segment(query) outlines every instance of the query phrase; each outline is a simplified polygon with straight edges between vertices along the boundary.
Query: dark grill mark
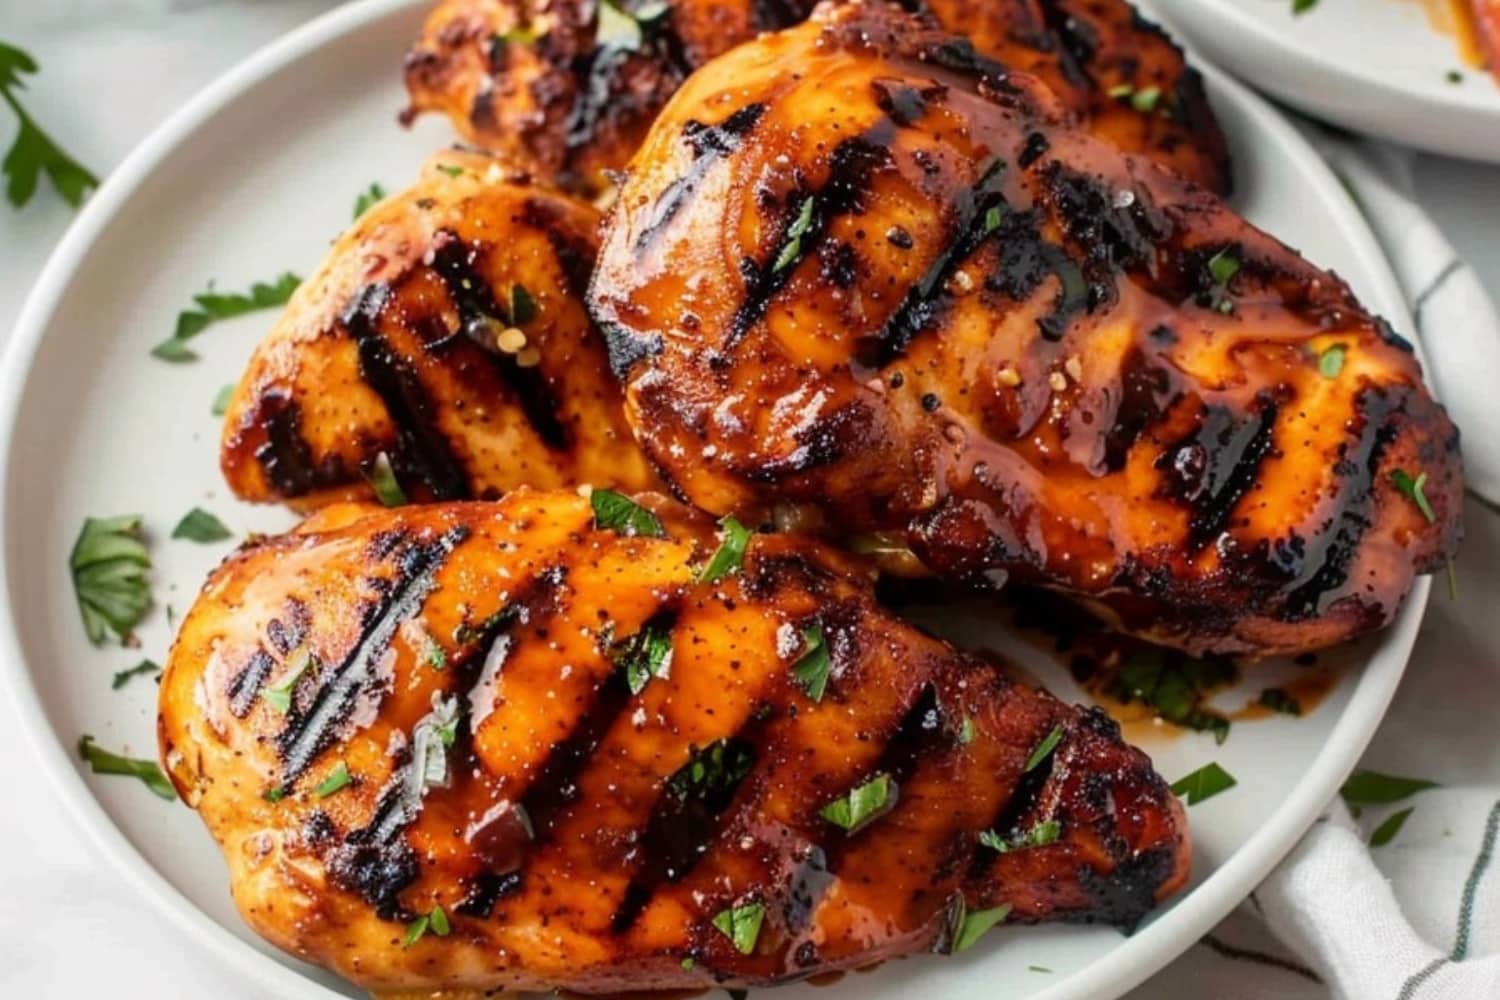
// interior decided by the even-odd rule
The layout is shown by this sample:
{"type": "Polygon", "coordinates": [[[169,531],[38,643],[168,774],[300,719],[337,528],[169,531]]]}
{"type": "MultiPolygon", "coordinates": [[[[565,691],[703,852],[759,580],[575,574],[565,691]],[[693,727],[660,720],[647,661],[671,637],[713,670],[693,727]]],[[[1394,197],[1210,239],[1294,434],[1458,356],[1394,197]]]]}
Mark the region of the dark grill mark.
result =
{"type": "Polygon", "coordinates": [[[629,704],[630,694],[623,671],[613,670],[597,687],[592,703],[585,709],[567,738],[554,745],[523,796],[522,804],[530,818],[537,841],[548,840],[565,810],[578,798],[577,779],[609,729],[629,704]]]}
{"type": "Polygon", "coordinates": [[[1061,246],[1042,239],[1036,211],[1006,213],[996,234],[997,254],[995,269],[984,281],[987,290],[1005,295],[1013,301],[1022,302],[1028,299],[1049,275],[1058,276],[1059,286],[1051,312],[1037,320],[1039,331],[1044,338],[1054,342],[1061,339],[1073,314],[1088,304],[1090,294],[1080,267],[1061,246]]]}
{"type": "Polygon", "coordinates": [[[1266,392],[1257,395],[1255,408],[1243,421],[1229,408],[1217,405],[1207,406],[1196,433],[1168,448],[1157,461],[1157,467],[1167,473],[1164,477],[1169,493],[1191,507],[1188,544],[1194,551],[1214,540],[1224,529],[1238,502],[1255,485],[1261,463],[1270,452],[1278,408],[1266,392]]]}
{"type": "Polygon", "coordinates": [[[514,893],[522,886],[522,873],[518,870],[499,875],[488,872],[482,872],[472,878],[469,883],[468,893],[464,900],[455,908],[455,912],[461,915],[482,918],[488,918],[498,900],[514,893]]]}
{"type": "Polygon", "coordinates": [[[381,843],[364,841],[357,832],[327,854],[325,863],[330,879],[339,887],[359,895],[374,908],[381,919],[392,920],[401,913],[399,893],[418,878],[419,870],[418,858],[412,848],[399,840],[381,843]]]}
{"type": "Polygon", "coordinates": [[[311,626],[311,614],[306,603],[295,597],[289,597],[286,602],[286,620],[279,618],[272,619],[267,625],[267,636],[273,648],[284,657],[304,641],[311,626]]]}
{"type": "Polygon", "coordinates": [[[492,324],[503,319],[509,321],[509,310],[499,305],[489,284],[476,267],[479,250],[448,234],[450,238],[434,253],[433,266],[444,282],[458,310],[462,327],[480,334],[472,337],[500,381],[512,391],[529,425],[549,448],[564,452],[570,445],[571,436],[559,418],[560,404],[539,367],[522,368],[512,356],[498,350],[490,339],[492,324]]]}
{"type": "Polygon", "coordinates": [[[275,664],[275,660],[263,649],[258,648],[246,666],[231,679],[227,688],[231,713],[237,718],[243,719],[247,716],[259,691],[275,664]]]}
{"type": "Polygon", "coordinates": [[[293,780],[337,739],[336,729],[348,719],[361,693],[376,681],[373,664],[386,649],[400,624],[418,612],[434,584],[434,577],[452,551],[468,537],[467,527],[454,527],[434,541],[412,543],[401,553],[399,572],[389,593],[383,597],[381,605],[365,622],[361,636],[348,655],[336,668],[319,678],[320,685],[306,713],[293,712],[276,741],[283,762],[285,782],[293,780]]]}
{"type": "Polygon", "coordinates": [[[1173,852],[1171,846],[1158,846],[1121,861],[1106,875],[1101,875],[1090,865],[1081,866],[1078,873],[1080,883],[1091,899],[1092,906],[1073,918],[1080,922],[1110,924],[1130,933],[1153,907],[1156,890],[1171,873],[1174,865],[1173,852]]]}
{"type": "Polygon", "coordinates": [[[1116,409],[1113,423],[1104,437],[1104,472],[1114,473],[1124,468],[1130,450],[1146,429],[1155,425],[1181,396],[1173,390],[1171,377],[1165,368],[1148,364],[1140,348],[1131,348],[1122,361],[1120,401],[1116,409]]]}
{"type": "Polygon", "coordinates": [[[1029,133],[1018,157],[1018,166],[1023,169],[1027,169],[1043,156],[1050,148],[1050,141],[1044,133],[1037,131],[1029,133]]]}
{"type": "Polygon", "coordinates": [[[523,225],[543,232],[560,264],[571,296],[580,302],[585,299],[594,268],[597,246],[590,240],[575,233],[562,206],[554,200],[542,198],[528,198],[522,207],[521,220],[523,225]]]}
{"type": "Polygon", "coordinates": [[[899,126],[908,127],[916,123],[925,115],[927,108],[927,96],[916,88],[907,84],[895,81],[877,80],[871,84],[877,106],[899,126]]]}
{"type": "Polygon", "coordinates": [[[667,186],[654,204],[651,217],[637,238],[634,249],[638,252],[653,242],[656,236],[671,222],[697,189],[707,171],[720,160],[738,150],[765,112],[767,104],[759,102],[743,106],[716,125],[705,125],[695,120],[686,122],[681,137],[696,157],[683,173],[667,186]]]}
{"type": "Polygon", "coordinates": [[[320,470],[316,467],[310,447],[301,435],[300,408],[294,400],[280,390],[263,394],[258,401],[259,421],[266,429],[267,440],[256,449],[255,456],[272,485],[284,496],[300,496],[321,485],[320,470]]]}
{"type": "Polygon", "coordinates": [[[391,296],[390,287],[383,285],[370,285],[363,290],[342,320],[357,345],[361,377],[381,398],[397,428],[398,454],[392,457],[399,471],[416,475],[438,500],[466,498],[469,494],[468,478],[451,451],[448,440],[436,426],[434,408],[425,388],[410,364],[398,356],[378,330],[378,321],[391,296]]]}

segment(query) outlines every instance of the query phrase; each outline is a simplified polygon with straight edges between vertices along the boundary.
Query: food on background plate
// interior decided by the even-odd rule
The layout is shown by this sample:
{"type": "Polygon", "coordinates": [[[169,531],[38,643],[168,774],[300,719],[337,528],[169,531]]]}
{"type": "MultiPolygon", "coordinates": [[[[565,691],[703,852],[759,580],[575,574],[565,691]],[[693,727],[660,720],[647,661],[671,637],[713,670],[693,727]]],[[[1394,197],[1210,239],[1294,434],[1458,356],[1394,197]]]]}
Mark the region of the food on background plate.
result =
{"type": "Polygon", "coordinates": [[[492,497],[523,484],[544,488],[594,483],[648,490],[658,482],[624,423],[620,390],[608,371],[604,344],[585,313],[582,297],[596,256],[598,213],[590,204],[514,175],[490,156],[449,151],[432,158],[415,186],[368,208],[335,244],[321,268],[298,288],[280,321],[254,353],[227,407],[220,463],[229,486],[241,499],[311,506],[376,490],[414,500],[492,497]]]}
{"type": "Polygon", "coordinates": [[[1061,120],[1055,99],[1036,79],[943,59],[952,41],[890,5],[823,7],[811,22],[740,47],[701,70],[675,94],[637,156],[608,223],[589,301],[626,388],[634,432],[676,491],[705,510],[754,520],[771,505],[807,504],[849,533],[894,532],[940,577],[985,586],[1019,580],[1071,593],[1126,631],[1193,652],[1278,655],[1328,646],[1388,623],[1417,575],[1442,567],[1458,542],[1462,480],[1457,431],[1424,387],[1411,347],[1356,302],[1345,284],[1246,222],[1215,196],[1144,159],[1129,157],[1061,120]]]}
{"type": "MultiPolygon", "coordinates": [[[[608,187],[607,172],[624,168],[660,109],[691,71],[757,34],[798,24],[814,9],[811,0],[762,3],[751,0],[644,0],[623,4],[610,0],[557,0],[547,5],[524,0],[444,0],[435,6],[405,66],[411,115],[425,111],[445,112],[466,141],[501,152],[538,175],[595,193],[608,187]]],[[[933,57],[942,63],[980,64],[1002,78],[1006,68],[1037,75],[1094,133],[1128,151],[1150,156],[1215,191],[1229,189],[1229,167],[1226,143],[1204,95],[1201,79],[1172,41],[1124,0],[931,0],[916,4],[930,20],[955,35],[933,57]]]]}
{"type": "Polygon", "coordinates": [[[753,534],[662,499],[519,489],[497,502],[413,506],[331,505],[290,534],[249,544],[217,568],[184,621],[161,684],[160,750],[173,784],[224,847],[236,902],[249,924],[279,946],[371,989],[567,989],[586,992],[774,984],[917,952],[965,950],[998,921],[1097,920],[1128,928],[1187,878],[1190,848],[1181,804],[1102,712],[1071,708],[893,617],[875,603],[864,567],[822,544],[792,535],[753,534]]]}

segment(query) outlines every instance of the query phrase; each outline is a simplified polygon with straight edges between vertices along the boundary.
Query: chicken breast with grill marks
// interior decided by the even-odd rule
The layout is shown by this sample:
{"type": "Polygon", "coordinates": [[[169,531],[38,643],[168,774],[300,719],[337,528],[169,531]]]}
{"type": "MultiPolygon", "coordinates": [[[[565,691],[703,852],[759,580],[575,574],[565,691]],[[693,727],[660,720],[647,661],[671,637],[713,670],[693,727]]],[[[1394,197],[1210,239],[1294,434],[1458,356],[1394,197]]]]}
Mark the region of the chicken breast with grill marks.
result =
{"type": "Polygon", "coordinates": [[[623,421],[621,392],[607,370],[604,345],[583,309],[582,298],[597,251],[598,212],[585,202],[516,177],[489,156],[446,151],[430,161],[417,185],[368,209],[334,245],[324,264],[299,288],[276,326],[253,354],[227,408],[220,464],[233,493],[246,500],[287,502],[303,508],[369,492],[365,478],[384,453],[399,485],[413,500],[493,497],[522,484],[545,488],[590,483],[650,489],[657,481],[623,421]]]}
{"type": "Polygon", "coordinates": [[[753,514],[781,504],[813,507],[844,532],[892,533],[941,577],[985,586],[1016,579],[1072,593],[1135,634],[1192,651],[1273,655],[1327,646],[1389,622],[1417,575],[1441,567],[1458,542],[1462,478],[1457,432],[1425,387],[1410,346],[1358,303],[1343,282],[1243,220],[1216,197],[1143,158],[1128,156],[1069,124],[1050,92],[1031,77],[949,57],[950,41],[892,6],[872,3],[824,9],[809,23],[739,47],[691,77],[658,119],[609,218],[590,306],[608,339],[637,437],[684,497],[711,512],[753,514]]]}
{"type": "Polygon", "coordinates": [[[249,544],[219,567],[184,621],[160,686],[160,743],[168,775],[223,847],[236,903],[250,925],[279,946],[376,991],[550,989],[590,992],[775,984],[911,953],[965,946],[1006,907],[1009,921],[1098,920],[1129,926],[1186,879],[1189,851],[1183,811],[1143,754],[1122,744],[1117,726],[1099,711],[1074,709],[891,617],[874,603],[865,572],[834,551],[798,536],[735,533],[668,501],[516,490],[497,502],[383,508],[335,504],[290,534],[249,544]]]}

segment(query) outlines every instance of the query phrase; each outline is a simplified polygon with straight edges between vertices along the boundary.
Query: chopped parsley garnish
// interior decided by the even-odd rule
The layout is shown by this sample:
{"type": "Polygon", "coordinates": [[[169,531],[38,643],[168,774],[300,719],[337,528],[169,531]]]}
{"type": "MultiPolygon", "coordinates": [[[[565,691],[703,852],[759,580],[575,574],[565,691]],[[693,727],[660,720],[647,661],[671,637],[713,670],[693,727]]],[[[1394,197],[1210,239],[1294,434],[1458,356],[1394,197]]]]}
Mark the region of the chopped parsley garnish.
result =
{"type": "Polygon", "coordinates": [[[1171,784],[1170,789],[1173,794],[1186,796],[1187,805],[1191,806],[1212,797],[1237,785],[1236,779],[1215,762],[1211,762],[1171,784]]]}
{"type": "Polygon", "coordinates": [[[963,719],[958,732],[958,740],[961,745],[967,745],[973,742],[976,735],[976,728],[972,718],[966,715],[963,719]]]}
{"type": "Polygon", "coordinates": [[[1060,724],[1054,726],[1030,753],[1024,767],[1023,773],[1032,771],[1048,759],[1062,740],[1064,730],[1060,724]]]}
{"type": "Polygon", "coordinates": [[[984,231],[986,235],[994,232],[1001,226],[1004,216],[1004,208],[1000,205],[993,205],[986,210],[984,221],[984,231]]]}
{"type": "Polygon", "coordinates": [[[1044,966],[1034,965],[1028,965],[1028,971],[1044,974],[1050,974],[1054,971],[1052,969],[1044,966]]]}
{"type": "Polygon", "coordinates": [[[1457,70],[1449,70],[1445,75],[1446,81],[1451,84],[1459,84],[1463,82],[1464,78],[1462,73],[1457,70]]]}
{"type": "Polygon", "coordinates": [[[1326,349],[1319,355],[1318,364],[1320,374],[1324,377],[1330,379],[1336,378],[1342,370],[1346,355],[1346,347],[1342,344],[1335,344],[1326,349]]]}
{"type": "Polygon", "coordinates": [[[462,175],[466,172],[463,167],[449,164],[438,164],[436,168],[451,177],[457,177],[462,175]]]}
{"type": "Polygon", "coordinates": [[[659,622],[648,622],[636,633],[614,644],[610,650],[610,659],[624,671],[627,685],[632,695],[640,693],[653,677],[660,676],[669,670],[673,648],[670,626],[659,622]]]}
{"type": "Polygon", "coordinates": [[[546,31],[539,29],[534,25],[529,24],[523,25],[519,24],[502,33],[493,33],[492,38],[492,43],[530,45],[546,35],[546,31]]]}
{"type": "Polygon", "coordinates": [[[102,645],[111,631],[123,642],[129,638],[132,629],[143,618],[150,603],[149,585],[146,571],[153,565],[142,539],[142,519],[140,515],[126,515],[112,518],[86,518],[70,556],[69,563],[76,596],[88,638],[95,646],[102,645]]]}
{"type": "Polygon", "coordinates": [[[390,459],[385,451],[377,454],[365,477],[380,503],[386,507],[397,507],[407,503],[407,498],[397,479],[390,459]]]}
{"type": "Polygon", "coordinates": [[[1316,6],[1319,0],[1292,0],[1292,13],[1295,15],[1302,15],[1316,6]]]}
{"type": "Polygon", "coordinates": [[[950,954],[957,954],[973,946],[981,937],[1007,917],[1012,908],[1008,903],[984,910],[969,912],[965,900],[959,895],[950,916],[948,950],[950,954]]]}
{"type": "Polygon", "coordinates": [[[199,357],[186,346],[187,342],[215,322],[240,316],[255,311],[278,307],[286,304],[299,285],[301,279],[293,273],[285,272],[273,283],[255,283],[248,294],[214,292],[212,287],[192,298],[198,308],[179,312],[173,335],[152,349],[151,354],[159,359],[174,362],[194,361],[199,357]]]}
{"type": "Polygon", "coordinates": [[[78,207],[88,191],[98,187],[99,181],[91,172],[71,157],[39,127],[22,106],[16,92],[25,88],[21,75],[38,73],[38,65],[30,55],[20,49],[0,42],[0,100],[9,105],[18,119],[19,130],[0,167],[7,179],[7,198],[14,207],[19,208],[27,204],[35,192],[44,173],[58,195],[71,206],[78,207]]]}
{"type": "Polygon", "coordinates": [[[892,809],[899,798],[899,790],[893,779],[887,774],[879,774],[851,790],[843,796],[823,806],[819,811],[820,816],[851,834],[855,833],[892,809]]]}
{"type": "Polygon", "coordinates": [[[304,648],[276,684],[266,685],[261,691],[261,697],[269,706],[279,713],[285,715],[290,711],[293,695],[297,684],[302,676],[317,665],[317,658],[304,648]]]}
{"type": "Polygon", "coordinates": [[[283,800],[287,793],[285,788],[280,786],[269,789],[262,793],[261,797],[264,801],[274,804],[283,800]]]}
{"type": "Polygon", "coordinates": [[[201,508],[194,506],[178,523],[170,536],[174,539],[184,539],[200,543],[209,543],[223,540],[232,537],[232,533],[217,517],[201,508]]]}
{"type": "Polygon", "coordinates": [[[656,515],[630,498],[613,490],[597,488],[591,491],[590,498],[596,527],[602,530],[611,530],[628,537],[640,536],[658,538],[666,536],[661,522],[656,515]]]}
{"type": "Polygon", "coordinates": [[[1300,716],[1302,712],[1300,703],[1283,689],[1277,688],[1269,688],[1262,691],[1258,700],[1258,704],[1275,712],[1296,716],[1300,716]]]}
{"type": "Polygon", "coordinates": [[[1135,91],[1130,100],[1133,108],[1137,111],[1143,113],[1150,113],[1158,108],[1162,95],[1161,87],[1153,85],[1135,91]]]}
{"type": "Polygon", "coordinates": [[[348,786],[352,780],[346,762],[340,761],[324,780],[318,784],[314,790],[314,794],[320,798],[325,798],[348,786]]]}
{"type": "Polygon", "coordinates": [[[1061,834],[1061,823],[1057,818],[1039,822],[1026,831],[1009,838],[1003,837],[991,829],[980,833],[979,840],[982,845],[1003,854],[1025,849],[1045,846],[1056,842],[1061,834]]]}
{"type": "Polygon", "coordinates": [[[410,948],[424,937],[429,931],[439,937],[447,936],[451,930],[449,919],[443,907],[438,905],[429,913],[418,917],[409,924],[403,942],[403,948],[410,948]]]}
{"type": "Polygon", "coordinates": [[[750,773],[755,761],[754,747],[742,740],[728,738],[715,741],[696,753],[666,781],[665,789],[674,798],[683,803],[693,798],[700,801],[727,800],[741,781],[750,773]]]}
{"type": "Polygon", "coordinates": [[[428,788],[446,787],[449,780],[449,765],[447,751],[456,742],[459,717],[459,706],[456,696],[443,699],[434,692],[432,710],[418,722],[413,731],[412,744],[412,763],[406,791],[409,807],[415,808],[428,788]]]}
{"type": "Polygon", "coordinates": [[[1351,775],[1340,789],[1340,796],[1350,805],[1377,805],[1393,803],[1425,790],[1438,787],[1438,783],[1429,780],[1395,776],[1368,770],[1362,770],[1351,775]]]}
{"type": "Polygon", "coordinates": [[[679,966],[685,971],[690,971],[695,967],[696,961],[692,956],[687,956],[682,959],[679,966]]]}
{"type": "Polygon", "coordinates": [[[442,646],[434,640],[429,638],[424,657],[427,664],[430,668],[440,671],[445,669],[447,665],[447,656],[442,646]]]}
{"type": "Polygon", "coordinates": [[[127,758],[103,749],[96,744],[92,736],[85,734],[78,741],[78,750],[81,758],[88,763],[94,774],[131,776],[141,780],[153,793],[170,802],[176,799],[175,790],[156,762],[151,760],[127,758]]]}
{"type": "Polygon", "coordinates": [[[599,0],[595,43],[597,47],[631,51],[637,51],[645,41],[645,30],[669,12],[669,5],[663,0],[650,0],[637,6],[634,11],[627,11],[614,0],[599,0]]]}
{"type": "Polygon", "coordinates": [[[356,199],[353,211],[353,218],[357,219],[365,213],[372,206],[386,197],[386,192],[379,183],[372,183],[369,188],[359,194],[356,199]]]}
{"type": "Polygon", "coordinates": [[[1393,814],[1383,821],[1372,833],[1369,844],[1373,847],[1382,847],[1392,841],[1397,835],[1413,811],[1415,807],[1408,807],[1393,814]]]}
{"type": "Polygon", "coordinates": [[[772,266],[772,273],[780,272],[795,263],[802,253],[801,239],[812,227],[815,202],[814,196],[808,195],[803,198],[796,216],[787,231],[785,241],[772,266]]]}
{"type": "Polygon", "coordinates": [[[523,326],[534,320],[539,312],[534,299],[526,288],[518,283],[513,283],[511,288],[509,309],[510,321],[514,326],[523,326]]]}
{"type": "Polygon", "coordinates": [[[825,693],[830,671],[831,658],[821,629],[814,624],[803,631],[805,651],[791,669],[792,676],[810,699],[820,703],[825,693]]]}
{"type": "Polygon", "coordinates": [[[1207,266],[1209,275],[1216,285],[1225,286],[1237,275],[1241,267],[1241,263],[1232,248],[1225,248],[1209,259],[1207,266]]]}
{"type": "Polygon", "coordinates": [[[745,955],[751,954],[755,947],[765,914],[765,908],[763,904],[756,902],[731,907],[720,912],[712,918],[712,925],[730,939],[737,951],[745,955]]]}
{"type": "Polygon", "coordinates": [[[698,574],[698,582],[715,582],[740,569],[751,532],[732,516],[727,516],[718,521],[722,531],[722,541],[708,563],[698,574]]]}
{"type": "Polygon", "coordinates": [[[1150,706],[1165,721],[1197,731],[1210,731],[1221,745],[1227,737],[1230,729],[1229,719],[1204,707],[1203,702],[1214,689],[1234,681],[1234,666],[1229,660],[1218,657],[1192,658],[1176,652],[1152,647],[1130,655],[1110,685],[1109,694],[1124,702],[1141,702],[1150,706]]]}
{"type": "Polygon", "coordinates": [[[1413,502],[1429,523],[1435,523],[1436,515],[1425,494],[1424,489],[1429,474],[1422,472],[1414,478],[1406,471],[1400,468],[1392,470],[1390,477],[1397,490],[1413,502]]]}
{"type": "Polygon", "coordinates": [[[149,659],[144,659],[136,666],[115,673],[111,687],[115,690],[121,689],[135,677],[147,674],[159,674],[161,669],[160,665],[149,659]]]}
{"type": "Polygon", "coordinates": [[[233,383],[222,386],[216,395],[212,404],[211,413],[215,416],[224,416],[227,412],[236,387],[233,383]]]}

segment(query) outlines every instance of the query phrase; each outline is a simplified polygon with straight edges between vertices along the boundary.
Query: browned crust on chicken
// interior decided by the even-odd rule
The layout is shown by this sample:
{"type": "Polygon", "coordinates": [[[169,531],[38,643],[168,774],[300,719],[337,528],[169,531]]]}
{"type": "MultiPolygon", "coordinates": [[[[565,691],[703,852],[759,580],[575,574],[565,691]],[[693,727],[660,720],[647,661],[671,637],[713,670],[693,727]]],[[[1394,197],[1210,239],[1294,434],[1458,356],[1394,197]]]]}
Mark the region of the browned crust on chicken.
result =
{"type": "Polygon", "coordinates": [[[169,775],[224,848],[236,902],[249,924],[279,946],[374,990],[561,988],[589,992],[777,983],[950,945],[958,911],[1012,905],[1012,921],[1100,920],[1129,925],[1186,879],[1190,847],[1181,808],[1142,754],[1120,743],[1118,728],[1097,710],[1072,709],[891,617],[874,603],[867,578],[841,555],[798,536],[754,535],[739,568],[713,583],[699,576],[719,542],[711,521],[656,500],[664,537],[629,537],[598,527],[588,499],[520,490],[495,503],[326,508],[296,532],[246,547],[216,570],[184,622],[161,683],[160,747],[169,775]],[[870,823],[846,833],[820,810],[879,774],[892,785],[870,823]],[[621,652],[653,629],[671,644],[666,664],[632,690],[621,652]],[[793,673],[817,628],[829,654],[827,688],[817,700],[793,673]],[[760,931],[738,946],[712,921],[732,906],[763,907],[760,931]],[[981,830],[1018,838],[1054,821],[1056,840],[1001,853],[979,846],[981,830]],[[402,946],[409,922],[440,907],[452,931],[402,946]],[[342,766],[350,783],[320,795],[342,766]],[[1037,752],[1055,731],[1056,751],[1037,752]]]}
{"type": "Polygon", "coordinates": [[[621,393],[606,369],[605,347],[580,303],[597,250],[597,212],[586,203],[516,178],[488,156],[451,152],[434,157],[415,186],[370,208],[335,244],[323,266],[299,288],[279,323],[254,353],[227,408],[220,464],[231,489],[242,499],[312,506],[343,497],[369,495],[364,477],[382,452],[392,461],[398,481],[412,499],[490,498],[522,484],[545,488],[589,483],[651,489],[656,479],[623,422],[621,393]]]}
{"type": "Polygon", "coordinates": [[[1416,575],[1440,566],[1458,542],[1462,479],[1456,430],[1426,390],[1409,345],[1361,307],[1341,281],[1238,217],[1214,196],[1143,159],[1126,156],[1071,126],[1035,79],[952,57],[951,42],[891,8],[871,4],[824,11],[814,22],[740,48],[687,82],[658,120],[611,217],[590,300],[622,375],[635,434],[682,494],[710,512],[757,511],[781,503],[814,505],[843,530],[897,532],[941,576],[980,584],[1016,578],[1077,594],[1133,632],[1186,649],[1264,655],[1327,646],[1390,621],[1416,575]],[[1395,484],[1397,472],[1422,479],[1432,518],[1395,484]]]}
{"type": "MultiPolygon", "coordinates": [[[[429,110],[447,114],[466,141],[497,151],[535,173],[591,192],[605,187],[607,171],[624,169],[659,110],[691,71],[758,34],[799,24],[813,9],[812,0],[681,0],[622,3],[619,9],[647,12],[634,32],[622,17],[606,15],[604,41],[600,40],[595,0],[443,0],[434,7],[405,66],[411,115],[429,110]]],[[[957,36],[950,45],[954,58],[986,58],[1039,76],[1096,134],[1128,151],[1149,155],[1210,189],[1225,192],[1230,184],[1227,146],[1203,92],[1201,79],[1168,37],[1124,0],[913,0],[912,8],[957,36]]]]}

